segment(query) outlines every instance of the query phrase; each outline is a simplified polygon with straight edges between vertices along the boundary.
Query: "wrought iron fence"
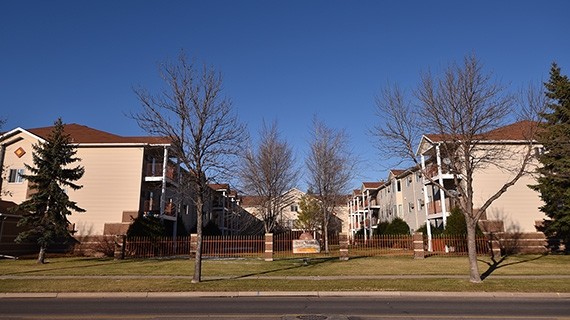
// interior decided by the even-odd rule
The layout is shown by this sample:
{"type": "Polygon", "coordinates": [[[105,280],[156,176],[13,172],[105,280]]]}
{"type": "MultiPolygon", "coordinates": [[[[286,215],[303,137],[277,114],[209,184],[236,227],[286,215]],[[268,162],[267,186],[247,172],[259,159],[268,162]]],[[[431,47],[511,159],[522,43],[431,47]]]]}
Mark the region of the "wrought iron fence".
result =
{"type": "Polygon", "coordinates": [[[349,245],[349,256],[353,257],[358,256],[396,255],[413,255],[413,240],[411,235],[373,235],[372,237],[366,239],[362,236],[353,238],[351,243],[349,245]]]}
{"type": "Polygon", "coordinates": [[[261,257],[264,251],[264,235],[240,235],[238,236],[204,236],[203,239],[202,255],[205,257],[261,257]]]}
{"type": "MultiPolygon", "coordinates": [[[[462,256],[468,254],[467,239],[467,235],[433,235],[431,241],[431,252],[430,249],[430,242],[427,236],[424,236],[424,248],[427,255],[451,255],[462,256]]],[[[490,250],[488,238],[479,235],[476,239],[476,244],[477,254],[488,254],[490,250]]]]}

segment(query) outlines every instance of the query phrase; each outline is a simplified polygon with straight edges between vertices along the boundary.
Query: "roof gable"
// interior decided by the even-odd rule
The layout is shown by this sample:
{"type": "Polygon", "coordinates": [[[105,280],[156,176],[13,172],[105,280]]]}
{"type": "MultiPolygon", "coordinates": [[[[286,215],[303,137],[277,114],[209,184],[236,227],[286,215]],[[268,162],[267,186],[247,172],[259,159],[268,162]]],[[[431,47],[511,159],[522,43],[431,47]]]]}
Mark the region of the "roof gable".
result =
{"type": "MultiPolygon", "coordinates": [[[[117,143],[135,143],[158,144],[169,144],[169,140],[165,137],[152,137],[148,136],[134,137],[126,137],[95,129],[86,126],[73,123],[74,124],[65,124],[64,129],[65,133],[70,135],[71,138],[74,143],[82,144],[99,143],[103,144],[110,143],[108,144],[117,143]]],[[[47,138],[53,130],[53,125],[48,127],[44,127],[28,129],[26,131],[43,139],[47,138]]]]}

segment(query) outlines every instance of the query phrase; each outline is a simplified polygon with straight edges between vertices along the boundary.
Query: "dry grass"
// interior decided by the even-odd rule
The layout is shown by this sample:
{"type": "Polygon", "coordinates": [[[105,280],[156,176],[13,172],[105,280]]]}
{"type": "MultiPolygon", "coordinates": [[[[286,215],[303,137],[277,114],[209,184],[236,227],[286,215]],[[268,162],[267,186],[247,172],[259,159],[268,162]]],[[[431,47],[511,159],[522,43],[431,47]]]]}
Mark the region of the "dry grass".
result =
{"type": "Polygon", "coordinates": [[[169,260],[129,260],[117,261],[109,259],[69,258],[50,259],[48,264],[38,266],[34,260],[1,260],[0,265],[0,292],[51,292],[74,291],[90,292],[113,291],[317,291],[501,291],[528,292],[570,292],[570,256],[511,256],[495,263],[486,257],[480,257],[480,271],[491,275],[481,284],[475,285],[467,282],[468,262],[466,257],[432,257],[421,260],[415,260],[409,257],[382,257],[360,258],[342,262],[335,258],[321,259],[310,259],[307,265],[300,259],[290,259],[267,262],[256,259],[204,260],[203,277],[233,277],[234,279],[211,280],[196,284],[190,284],[190,278],[193,273],[193,261],[185,259],[169,260]],[[441,278],[410,279],[386,279],[286,280],[270,279],[266,276],[281,277],[312,276],[375,276],[380,275],[388,276],[411,275],[441,275],[441,278]],[[556,279],[499,279],[495,275],[528,275],[532,276],[557,275],[567,276],[556,279]],[[81,276],[125,276],[129,275],[166,276],[166,278],[136,279],[125,277],[119,279],[99,278],[81,278],[81,276]],[[75,276],[79,278],[53,280],[37,278],[33,276],[75,276]],[[254,275],[259,279],[245,278],[254,275]],[[168,278],[168,276],[179,276],[182,278],[168,278]]]}

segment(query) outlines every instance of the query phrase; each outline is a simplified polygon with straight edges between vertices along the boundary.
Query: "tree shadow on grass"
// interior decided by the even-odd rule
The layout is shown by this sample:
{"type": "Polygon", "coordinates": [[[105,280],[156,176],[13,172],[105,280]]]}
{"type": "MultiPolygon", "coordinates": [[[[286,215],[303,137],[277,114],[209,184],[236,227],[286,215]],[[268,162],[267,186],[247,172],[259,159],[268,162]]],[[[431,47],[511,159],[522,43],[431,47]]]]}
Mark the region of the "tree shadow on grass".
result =
{"type": "MultiPolygon", "coordinates": [[[[38,266],[46,266],[51,265],[55,266],[52,268],[37,268],[39,269],[21,271],[11,272],[4,273],[3,275],[20,275],[27,274],[42,273],[48,271],[71,270],[76,269],[80,269],[91,267],[100,267],[98,266],[117,264],[117,261],[112,260],[108,259],[89,259],[95,262],[91,264],[84,264],[66,267],[58,267],[48,260],[45,264],[38,264],[38,266]]],[[[121,260],[121,263],[124,263],[130,260],[121,260]]]]}
{"type": "Polygon", "coordinates": [[[501,268],[514,265],[525,263],[538,260],[544,257],[544,255],[541,255],[537,257],[529,259],[518,261],[508,263],[504,263],[508,255],[504,255],[498,260],[497,261],[494,257],[490,259],[493,262],[489,262],[482,260],[478,259],[479,262],[482,262],[488,265],[488,269],[484,272],[481,275],[481,279],[483,280],[490,276],[492,273],[501,268]]]}
{"type": "MultiPolygon", "coordinates": [[[[335,260],[338,260],[338,257],[331,257],[329,258],[301,258],[285,259],[288,260],[298,260],[299,262],[298,264],[286,267],[257,272],[240,275],[229,278],[233,280],[265,275],[281,271],[291,270],[301,268],[308,266],[317,265],[335,260]]],[[[205,280],[202,282],[211,282],[215,281],[228,280],[228,278],[222,278],[218,279],[213,279],[205,280]]]]}

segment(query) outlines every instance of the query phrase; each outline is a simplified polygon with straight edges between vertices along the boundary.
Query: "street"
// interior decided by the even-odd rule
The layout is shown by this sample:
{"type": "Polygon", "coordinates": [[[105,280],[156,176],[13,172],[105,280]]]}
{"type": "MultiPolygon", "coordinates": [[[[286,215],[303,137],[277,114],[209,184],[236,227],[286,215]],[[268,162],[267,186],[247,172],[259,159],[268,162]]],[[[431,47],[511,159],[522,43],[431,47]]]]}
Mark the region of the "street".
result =
{"type": "Polygon", "coordinates": [[[539,319],[570,319],[570,301],[566,298],[507,298],[485,297],[481,298],[443,297],[400,297],[396,296],[376,297],[298,297],[211,297],[119,298],[115,297],[103,298],[6,298],[0,299],[0,319],[233,319],[282,319],[286,320],[299,319],[311,320],[368,319],[539,319]]]}

